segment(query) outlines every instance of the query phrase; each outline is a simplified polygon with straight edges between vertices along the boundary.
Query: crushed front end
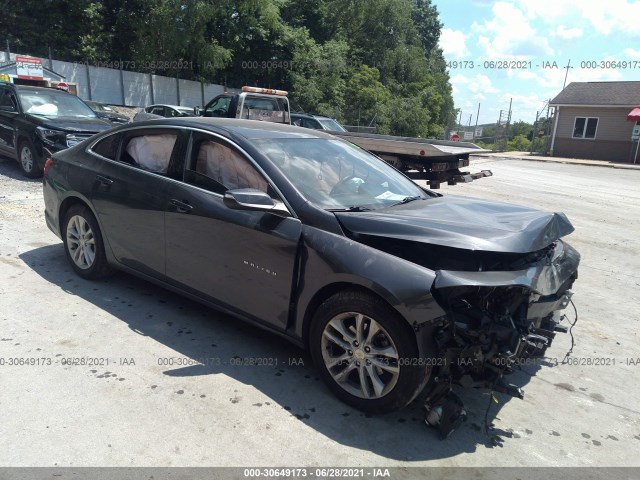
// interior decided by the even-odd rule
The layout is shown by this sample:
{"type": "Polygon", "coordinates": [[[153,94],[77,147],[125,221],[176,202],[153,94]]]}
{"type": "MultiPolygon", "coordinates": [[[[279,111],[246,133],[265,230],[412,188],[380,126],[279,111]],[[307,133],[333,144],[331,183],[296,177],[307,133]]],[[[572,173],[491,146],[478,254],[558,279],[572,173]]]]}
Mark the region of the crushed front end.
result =
{"type": "Polygon", "coordinates": [[[431,385],[425,404],[427,423],[439,429],[443,438],[449,435],[465,417],[464,406],[451,390],[453,384],[464,387],[487,388],[520,398],[524,395],[520,388],[507,382],[505,376],[513,372],[516,366],[531,363],[531,359],[543,357],[557,332],[566,332],[567,328],[560,323],[563,317],[561,312],[571,301],[571,288],[576,278],[580,257],[577,251],[559,239],[544,248],[533,253],[513,254],[483,252],[480,264],[467,263],[474,271],[438,270],[431,292],[447,314],[437,320],[434,342],[438,368],[432,372],[431,385]]]}
{"type": "Polygon", "coordinates": [[[451,433],[465,416],[464,406],[451,389],[453,385],[489,389],[522,398],[523,390],[506,382],[505,377],[519,365],[544,356],[557,331],[567,331],[560,323],[562,310],[571,302],[571,288],[577,276],[580,254],[561,239],[575,230],[564,213],[542,211],[522,206],[452,195],[446,195],[370,212],[347,212],[336,214],[349,238],[426,268],[436,276],[429,288],[433,297],[445,314],[425,321],[415,328],[429,357],[424,359],[431,367],[426,390],[426,422],[439,429],[443,438],[451,433]]]}

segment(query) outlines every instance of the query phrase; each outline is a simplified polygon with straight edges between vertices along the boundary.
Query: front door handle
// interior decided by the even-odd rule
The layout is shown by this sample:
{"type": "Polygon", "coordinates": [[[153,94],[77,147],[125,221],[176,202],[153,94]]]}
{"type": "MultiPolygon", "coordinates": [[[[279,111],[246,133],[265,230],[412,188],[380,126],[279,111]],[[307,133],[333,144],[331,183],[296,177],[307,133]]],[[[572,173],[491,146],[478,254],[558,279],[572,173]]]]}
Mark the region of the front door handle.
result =
{"type": "Polygon", "coordinates": [[[176,207],[177,212],[182,213],[189,213],[193,208],[194,207],[187,202],[189,201],[182,201],[175,199],[171,199],[170,204],[175,207],[176,207]]]}
{"type": "Polygon", "coordinates": [[[96,181],[108,186],[113,184],[114,182],[113,180],[107,177],[105,177],[101,175],[96,175],[96,181]]]}

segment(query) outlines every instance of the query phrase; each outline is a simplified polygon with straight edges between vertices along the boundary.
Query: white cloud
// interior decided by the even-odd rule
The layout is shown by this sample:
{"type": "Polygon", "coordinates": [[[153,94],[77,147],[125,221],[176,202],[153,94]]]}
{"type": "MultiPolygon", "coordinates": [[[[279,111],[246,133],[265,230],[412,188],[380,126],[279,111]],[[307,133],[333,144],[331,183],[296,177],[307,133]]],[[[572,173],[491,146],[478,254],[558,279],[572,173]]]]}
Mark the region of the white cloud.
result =
{"type": "Polygon", "coordinates": [[[458,84],[466,84],[470,82],[471,81],[468,76],[466,76],[462,74],[458,74],[456,75],[450,79],[450,82],[455,85],[458,84]]]}
{"type": "Polygon", "coordinates": [[[582,29],[578,28],[567,28],[563,25],[559,25],[552,34],[552,35],[559,38],[563,40],[569,40],[581,37],[584,33],[582,29]]]}
{"type": "Polygon", "coordinates": [[[482,74],[478,74],[471,79],[467,87],[471,92],[476,94],[497,93],[499,92],[499,89],[495,88],[492,83],[491,79],[487,76],[482,74]]]}
{"type": "Polygon", "coordinates": [[[522,71],[517,71],[515,75],[518,79],[523,80],[534,80],[538,78],[537,74],[536,74],[529,70],[520,70],[522,71]]]}
{"type": "Polygon", "coordinates": [[[541,111],[549,97],[539,94],[532,94],[526,95],[510,92],[505,92],[501,98],[503,104],[505,104],[507,109],[510,101],[512,102],[512,122],[521,120],[531,123],[535,122],[536,113],[541,111]]]}
{"type": "Polygon", "coordinates": [[[549,55],[553,53],[553,49],[549,46],[548,39],[538,33],[524,13],[512,3],[498,2],[492,8],[493,18],[490,20],[486,20],[480,24],[475,22],[472,26],[472,30],[478,34],[478,44],[484,52],[484,57],[491,60],[499,59],[520,60],[527,59],[542,55],[549,55]]]}
{"type": "Polygon", "coordinates": [[[607,35],[612,33],[626,35],[636,38],[640,36],[637,27],[637,21],[640,16],[640,3],[636,0],[609,0],[605,2],[597,1],[586,2],[582,0],[538,0],[534,2],[522,0],[516,2],[521,5],[527,17],[531,19],[540,19],[547,24],[554,25],[570,24],[576,27],[581,26],[583,31],[591,27],[599,33],[607,35]]]}
{"type": "Polygon", "coordinates": [[[452,92],[454,96],[460,93],[464,85],[470,82],[470,78],[462,74],[458,74],[450,78],[450,83],[452,87],[452,92]]]}
{"type": "MultiPolygon", "coordinates": [[[[558,65],[558,68],[553,68],[537,69],[521,71],[516,74],[516,78],[521,81],[521,88],[524,84],[531,85],[528,90],[537,91],[541,87],[547,89],[552,97],[556,95],[561,91],[566,78],[566,84],[573,82],[604,81],[614,81],[622,79],[623,75],[621,71],[613,68],[609,69],[599,69],[581,68],[579,63],[574,62],[567,74],[566,65],[558,65]]],[[[608,58],[603,61],[614,60],[614,58],[608,58]]]]}
{"type": "Polygon", "coordinates": [[[482,74],[478,74],[471,76],[467,76],[459,74],[451,79],[454,95],[462,100],[462,104],[456,102],[456,107],[462,109],[467,116],[473,110],[475,119],[475,109],[477,109],[477,104],[485,101],[490,98],[489,103],[493,103],[492,98],[499,94],[500,90],[494,86],[490,78],[486,75],[482,74]]]}
{"type": "Polygon", "coordinates": [[[462,31],[443,28],[440,37],[439,44],[443,51],[446,57],[452,57],[457,59],[461,59],[469,56],[469,51],[466,46],[466,36],[462,31]]]}
{"type": "Polygon", "coordinates": [[[640,50],[636,50],[631,48],[625,48],[624,51],[625,56],[630,57],[634,59],[640,59],[640,50]]]}
{"type": "Polygon", "coordinates": [[[521,5],[527,17],[531,19],[535,19],[540,18],[550,23],[552,23],[559,18],[573,13],[574,17],[578,13],[584,8],[590,8],[590,6],[583,5],[580,0],[536,0],[535,2],[520,0],[517,3],[521,5]]]}

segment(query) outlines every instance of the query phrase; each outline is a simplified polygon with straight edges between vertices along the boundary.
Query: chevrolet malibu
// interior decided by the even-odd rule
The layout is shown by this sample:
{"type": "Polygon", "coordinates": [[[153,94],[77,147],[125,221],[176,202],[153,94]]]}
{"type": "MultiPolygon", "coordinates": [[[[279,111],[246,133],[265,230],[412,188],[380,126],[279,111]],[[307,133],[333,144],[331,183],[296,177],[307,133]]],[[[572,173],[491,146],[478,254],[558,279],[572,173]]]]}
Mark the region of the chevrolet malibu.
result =
{"type": "Polygon", "coordinates": [[[367,412],[387,412],[403,407],[425,389],[426,420],[446,436],[464,416],[464,409],[451,386],[490,388],[521,398],[522,390],[504,380],[522,358],[541,357],[558,331],[566,331],[559,313],[570,303],[580,255],[560,238],[574,231],[563,213],[547,213],[525,207],[436,193],[422,188],[383,161],[356,146],[321,132],[275,123],[230,119],[183,118],[146,121],[109,130],[55,155],[45,165],[44,188],[46,225],[63,240],[65,254],[76,273],[86,279],[99,279],[114,269],[125,270],[280,335],[309,350],[326,384],[342,401],[367,412]]]}

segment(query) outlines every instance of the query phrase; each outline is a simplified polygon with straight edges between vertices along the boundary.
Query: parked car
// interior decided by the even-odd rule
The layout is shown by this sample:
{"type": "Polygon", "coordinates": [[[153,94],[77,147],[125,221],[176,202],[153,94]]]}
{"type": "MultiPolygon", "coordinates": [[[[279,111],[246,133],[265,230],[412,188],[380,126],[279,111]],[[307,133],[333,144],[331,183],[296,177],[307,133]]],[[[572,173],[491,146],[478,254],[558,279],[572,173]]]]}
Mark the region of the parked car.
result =
{"type": "Polygon", "coordinates": [[[187,117],[196,115],[196,110],[193,108],[183,106],[169,105],[163,105],[158,104],[154,105],[150,105],[143,110],[147,113],[169,118],[178,117],[187,117]]]}
{"type": "Polygon", "coordinates": [[[117,112],[115,109],[108,105],[102,103],[91,101],[85,101],[86,104],[95,112],[98,117],[109,121],[115,124],[121,124],[128,123],[130,118],[117,112]]]}
{"type": "Polygon", "coordinates": [[[433,192],[420,187],[398,171],[362,149],[326,133],[270,122],[202,117],[154,120],[118,127],[55,155],[45,168],[44,187],[46,225],[63,240],[64,251],[73,270],[84,279],[99,279],[115,268],[146,278],[282,336],[309,350],[325,382],[338,397],[350,405],[369,412],[386,412],[406,406],[427,386],[427,420],[446,435],[464,415],[461,403],[451,391],[452,385],[487,387],[519,397],[522,392],[502,378],[524,358],[542,356],[559,328],[560,312],[569,303],[580,256],[560,238],[574,231],[564,214],[541,212],[530,208],[433,192]]]}
{"type": "Polygon", "coordinates": [[[101,119],[78,97],[61,90],[45,87],[33,87],[0,82],[0,154],[16,159],[24,174],[32,178],[41,176],[45,161],[54,153],[74,145],[98,132],[106,130],[114,126],[109,122],[101,119]]]}
{"type": "Polygon", "coordinates": [[[299,126],[319,130],[335,131],[340,132],[347,132],[347,130],[334,119],[327,117],[316,115],[301,113],[291,113],[291,124],[299,126]]]}

